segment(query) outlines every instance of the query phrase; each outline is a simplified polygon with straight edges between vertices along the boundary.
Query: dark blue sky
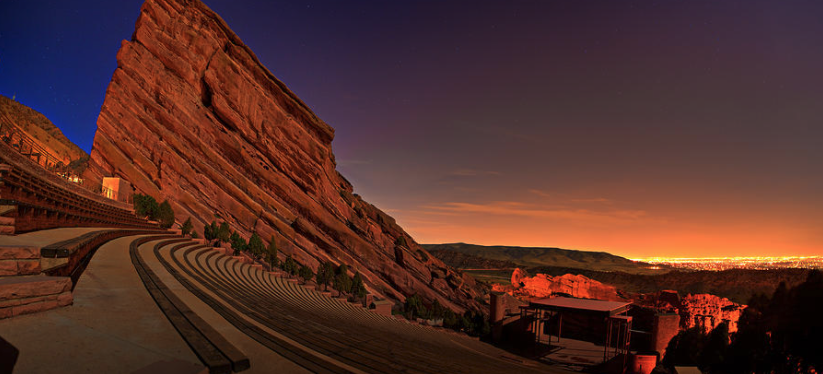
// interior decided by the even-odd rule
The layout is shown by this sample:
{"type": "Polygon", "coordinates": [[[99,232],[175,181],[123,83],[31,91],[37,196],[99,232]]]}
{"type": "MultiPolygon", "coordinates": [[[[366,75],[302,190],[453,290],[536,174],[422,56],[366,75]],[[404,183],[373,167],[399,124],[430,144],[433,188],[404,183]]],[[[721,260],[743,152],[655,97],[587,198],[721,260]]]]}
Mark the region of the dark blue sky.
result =
{"type": "MultiPolygon", "coordinates": [[[[206,1],[255,52],[263,63],[337,131],[334,147],[339,167],[365,198],[390,212],[421,242],[465,241],[487,244],[548,245],[606,250],[631,256],[662,254],[823,254],[823,61],[823,1],[805,1],[401,1],[359,2],[319,1],[220,1],[206,1]]],[[[130,38],[142,1],[39,1],[3,0],[0,4],[0,92],[46,114],[72,141],[89,151],[97,119],[121,40],[130,38]]]]}

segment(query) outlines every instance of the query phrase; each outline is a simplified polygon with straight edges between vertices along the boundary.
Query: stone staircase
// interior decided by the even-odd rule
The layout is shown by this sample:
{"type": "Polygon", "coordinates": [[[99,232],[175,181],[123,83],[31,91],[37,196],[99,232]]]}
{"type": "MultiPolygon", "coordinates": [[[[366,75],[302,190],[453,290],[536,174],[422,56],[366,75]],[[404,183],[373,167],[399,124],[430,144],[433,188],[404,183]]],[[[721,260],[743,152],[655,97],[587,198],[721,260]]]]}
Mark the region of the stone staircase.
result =
{"type": "Polygon", "coordinates": [[[0,278],[0,318],[5,318],[48,310],[72,304],[73,298],[71,290],[72,283],[69,277],[53,277],[41,275],[9,277],[0,278]]]}
{"type": "Polygon", "coordinates": [[[9,246],[0,248],[0,318],[5,318],[52,309],[71,304],[73,299],[71,290],[73,281],[68,277],[54,277],[41,275],[42,270],[40,248],[32,246],[9,246]]]}
{"type": "Polygon", "coordinates": [[[0,319],[52,309],[72,304],[73,298],[72,293],[74,286],[97,248],[104,243],[119,237],[125,236],[160,232],[156,230],[142,230],[115,229],[94,231],[63,241],[42,246],[10,245],[0,245],[0,319]]]}

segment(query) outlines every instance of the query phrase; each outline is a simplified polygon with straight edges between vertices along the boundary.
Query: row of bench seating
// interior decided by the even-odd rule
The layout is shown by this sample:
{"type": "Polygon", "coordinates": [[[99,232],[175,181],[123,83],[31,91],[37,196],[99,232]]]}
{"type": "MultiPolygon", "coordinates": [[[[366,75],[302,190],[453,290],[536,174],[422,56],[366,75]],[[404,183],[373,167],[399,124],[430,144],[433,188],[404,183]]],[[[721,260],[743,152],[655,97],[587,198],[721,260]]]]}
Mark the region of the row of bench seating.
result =
{"type": "Polygon", "coordinates": [[[335,360],[346,366],[370,373],[408,372],[435,373],[548,372],[553,368],[535,363],[523,364],[503,351],[459,334],[435,331],[430,328],[403,322],[373,313],[344,301],[330,298],[279,277],[274,277],[255,266],[242,263],[219,251],[192,244],[188,245],[177,244],[168,248],[155,248],[155,253],[165,267],[191,291],[242,331],[248,331],[250,337],[307,369],[317,372],[337,372],[346,371],[344,367],[301,355],[299,351],[306,348],[335,360]],[[300,348],[256,327],[245,319],[250,319],[296,342],[300,348]],[[202,292],[197,292],[202,287],[218,297],[211,297],[202,292]],[[235,316],[226,306],[242,314],[235,316]]]}
{"type": "Polygon", "coordinates": [[[14,151],[12,147],[0,141],[0,204],[3,208],[0,215],[14,220],[13,232],[17,233],[59,227],[81,226],[127,228],[156,228],[156,225],[135,216],[130,206],[94,193],[61,178],[49,172],[36,163],[14,151]]]}
{"type": "Polygon", "coordinates": [[[142,226],[146,224],[146,220],[140,220],[130,211],[112,206],[86,197],[80,196],[73,192],[61,188],[17,168],[12,167],[3,177],[3,185],[0,189],[0,197],[10,200],[15,200],[19,202],[76,215],[80,217],[85,217],[116,222],[121,224],[142,226]]]}

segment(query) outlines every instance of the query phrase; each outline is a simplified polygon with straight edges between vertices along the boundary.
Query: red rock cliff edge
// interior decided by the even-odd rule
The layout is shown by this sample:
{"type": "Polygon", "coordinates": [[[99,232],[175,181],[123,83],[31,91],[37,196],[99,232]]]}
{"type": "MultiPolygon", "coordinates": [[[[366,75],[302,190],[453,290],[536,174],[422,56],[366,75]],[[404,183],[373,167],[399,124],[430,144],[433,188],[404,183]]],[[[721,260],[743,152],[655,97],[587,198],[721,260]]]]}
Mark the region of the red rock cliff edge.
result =
{"type": "Polygon", "coordinates": [[[106,93],[91,154],[91,169],[99,175],[117,175],[129,181],[137,190],[171,202],[180,222],[190,216],[198,232],[218,215],[247,237],[255,230],[266,240],[274,234],[282,254],[293,254],[296,260],[313,268],[321,261],[344,263],[363,274],[371,291],[398,301],[415,292],[430,301],[436,298],[458,311],[478,308],[474,280],[451,270],[416,244],[392,218],[354,194],[351,184],[337,172],[331,144],[335,131],[315,115],[297,96],[267,70],[218,15],[199,1],[175,0],[147,0],[143,6],[131,41],[123,41],[117,56],[118,64],[106,93]],[[402,236],[407,244],[395,245],[402,236]]]}

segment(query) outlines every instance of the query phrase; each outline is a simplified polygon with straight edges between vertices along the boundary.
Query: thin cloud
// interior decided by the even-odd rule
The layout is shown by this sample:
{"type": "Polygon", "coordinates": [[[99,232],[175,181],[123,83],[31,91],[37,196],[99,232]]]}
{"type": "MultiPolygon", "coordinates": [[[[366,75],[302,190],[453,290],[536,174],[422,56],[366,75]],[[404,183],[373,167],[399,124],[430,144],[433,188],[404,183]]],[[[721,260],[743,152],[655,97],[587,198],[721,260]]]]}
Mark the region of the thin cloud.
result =
{"type": "Polygon", "coordinates": [[[647,216],[647,212],[640,210],[612,210],[598,211],[586,209],[552,208],[537,206],[511,201],[500,201],[481,204],[458,202],[450,202],[434,205],[423,206],[424,212],[432,214],[484,214],[532,218],[537,219],[548,219],[572,221],[580,223],[605,224],[611,224],[632,223],[647,216]]]}
{"type": "Polygon", "coordinates": [[[591,203],[610,204],[614,204],[614,200],[602,197],[586,198],[573,198],[560,194],[537,189],[528,189],[527,191],[530,193],[546,199],[552,199],[559,202],[584,203],[591,203]]]}
{"type": "Polygon", "coordinates": [[[612,200],[605,198],[600,197],[598,198],[591,198],[573,199],[570,201],[577,203],[596,203],[611,204],[612,200]]]}
{"type": "Polygon", "coordinates": [[[449,175],[452,176],[466,177],[485,176],[498,176],[502,174],[496,171],[488,170],[482,170],[462,168],[450,172],[449,175]]]}
{"type": "Polygon", "coordinates": [[[548,198],[552,198],[556,197],[555,194],[554,194],[544,191],[536,189],[529,189],[528,192],[537,195],[541,197],[548,198]]]}

